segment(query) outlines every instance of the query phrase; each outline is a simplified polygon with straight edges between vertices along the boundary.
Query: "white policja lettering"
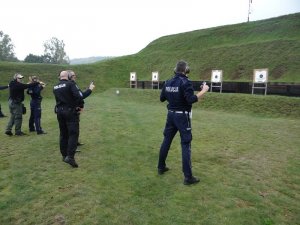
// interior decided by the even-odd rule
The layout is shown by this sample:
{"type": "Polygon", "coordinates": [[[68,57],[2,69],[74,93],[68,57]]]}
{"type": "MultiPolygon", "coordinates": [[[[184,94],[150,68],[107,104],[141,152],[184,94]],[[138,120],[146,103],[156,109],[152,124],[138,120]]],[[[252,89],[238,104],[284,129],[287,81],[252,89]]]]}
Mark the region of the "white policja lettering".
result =
{"type": "Polygon", "coordinates": [[[166,89],[167,92],[178,92],[178,87],[171,87],[167,86],[166,89]]]}
{"type": "Polygon", "coordinates": [[[66,84],[61,84],[54,86],[54,90],[64,87],[66,87],[66,84]]]}

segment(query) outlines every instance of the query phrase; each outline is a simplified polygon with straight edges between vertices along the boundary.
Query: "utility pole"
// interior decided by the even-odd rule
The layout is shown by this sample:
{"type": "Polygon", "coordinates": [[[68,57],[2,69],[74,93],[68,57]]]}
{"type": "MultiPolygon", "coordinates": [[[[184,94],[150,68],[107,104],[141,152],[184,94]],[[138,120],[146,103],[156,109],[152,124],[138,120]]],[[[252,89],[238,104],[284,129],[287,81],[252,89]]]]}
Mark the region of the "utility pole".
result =
{"type": "Polygon", "coordinates": [[[248,17],[247,22],[249,22],[249,17],[251,12],[251,8],[252,0],[249,0],[248,11],[248,17]]]}

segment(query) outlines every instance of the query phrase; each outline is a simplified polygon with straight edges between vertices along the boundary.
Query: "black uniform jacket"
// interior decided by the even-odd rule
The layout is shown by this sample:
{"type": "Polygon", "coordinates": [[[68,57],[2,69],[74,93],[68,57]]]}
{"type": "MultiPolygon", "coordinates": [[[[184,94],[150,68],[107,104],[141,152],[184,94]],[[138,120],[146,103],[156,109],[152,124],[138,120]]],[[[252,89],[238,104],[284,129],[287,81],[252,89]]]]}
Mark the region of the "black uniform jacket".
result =
{"type": "Polygon", "coordinates": [[[0,86],[0,90],[3,90],[8,88],[8,85],[4,86],[0,86]]]}
{"type": "Polygon", "coordinates": [[[30,87],[32,87],[37,85],[40,83],[36,82],[28,84],[24,84],[16,80],[12,80],[9,84],[9,89],[10,97],[9,97],[12,101],[19,102],[19,103],[24,101],[24,90],[30,87]]]}
{"type": "Polygon", "coordinates": [[[56,107],[61,107],[59,106],[66,107],[76,109],[76,108],[81,106],[83,99],[82,93],[81,92],[75,83],[68,80],[60,80],[60,82],[56,85],[54,86],[53,91],[56,101],[56,107]]]}

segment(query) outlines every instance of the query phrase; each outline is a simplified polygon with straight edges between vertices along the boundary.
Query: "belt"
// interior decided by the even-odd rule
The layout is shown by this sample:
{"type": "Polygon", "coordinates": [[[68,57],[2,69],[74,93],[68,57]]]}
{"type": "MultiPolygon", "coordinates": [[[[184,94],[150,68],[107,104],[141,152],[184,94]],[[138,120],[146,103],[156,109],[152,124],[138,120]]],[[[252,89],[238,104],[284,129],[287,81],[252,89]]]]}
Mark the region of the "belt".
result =
{"type": "Polygon", "coordinates": [[[76,111],[76,108],[74,108],[66,106],[56,106],[57,110],[62,111],[76,111]]]}
{"type": "Polygon", "coordinates": [[[189,112],[187,111],[176,111],[168,110],[169,112],[181,114],[189,114],[189,112]]]}

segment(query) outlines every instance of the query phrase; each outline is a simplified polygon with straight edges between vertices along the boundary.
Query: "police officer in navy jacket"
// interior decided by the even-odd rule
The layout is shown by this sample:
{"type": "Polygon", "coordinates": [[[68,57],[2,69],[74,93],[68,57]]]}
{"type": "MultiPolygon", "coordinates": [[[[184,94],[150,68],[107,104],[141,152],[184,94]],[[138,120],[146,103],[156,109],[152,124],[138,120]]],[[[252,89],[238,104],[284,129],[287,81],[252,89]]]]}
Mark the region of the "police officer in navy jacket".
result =
{"type": "MultiPolygon", "coordinates": [[[[40,82],[40,84],[36,86],[28,88],[27,91],[27,95],[28,93],[31,97],[30,106],[31,111],[29,121],[29,128],[30,132],[32,132],[36,131],[38,135],[45,134],[47,133],[45,132],[44,132],[41,126],[41,111],[42,113],[41,105],[42,99],[41,92],[45,86],[46,85],[42,82],[40,82]]],[[[39,81],[38,77],[37,76],[32,76],[30,79],[31,81],[32,82],[30,83],[39,81]]]]}
{"type": "MultiPolygon", "coordinates": [[[[92,81],[89,86],[85,91],[81,91],[81,89],[77,86],[76,82],[76,79],[77,77],[74,71],[70,70],[67,70],[68,74],[69,80],[75,83],[75,84],[78,88],[80,91],[82,95],[83,99],[84,99],[91,95],[92,91],[95,87],[94,83],[92,81]]],[[[81,107],[80,105],[81,111],[82,111],[84,107],[84,101],[82,101],[81,107]]],[[[78,140],[77,146],[83,145],[83,143],[80,143],[78,140]]],[[[81,151],[77,148],[76,152],[77,152],[81,151]]]]}
{"type": "Polygon", "coordinates": [[[201,91],[194,95],[194,90],[192,84],[187,75],[190,71],[188,64],[184,61],[178,61],[174,70],[175,76],[171,79],[166,81],[162,89],[160,97],[160,102],[168,101],[167,107],[168,111],[166,123],[164,131],[164,138],[160,148],[158,164],[158,174],[163,174],[169,170],[165,162],[173,139],[178,130],[181,138],[182,158],[182,168],[184,175],[184,184],[187,185],[197,183],[201,180],[193,176],[191,162],[191,143],[192,139],[191,124],[191,114],[192,104],[196,102],[203,97],[203,96],[209,89],[209,85],[203,84],[201,91]]]}

